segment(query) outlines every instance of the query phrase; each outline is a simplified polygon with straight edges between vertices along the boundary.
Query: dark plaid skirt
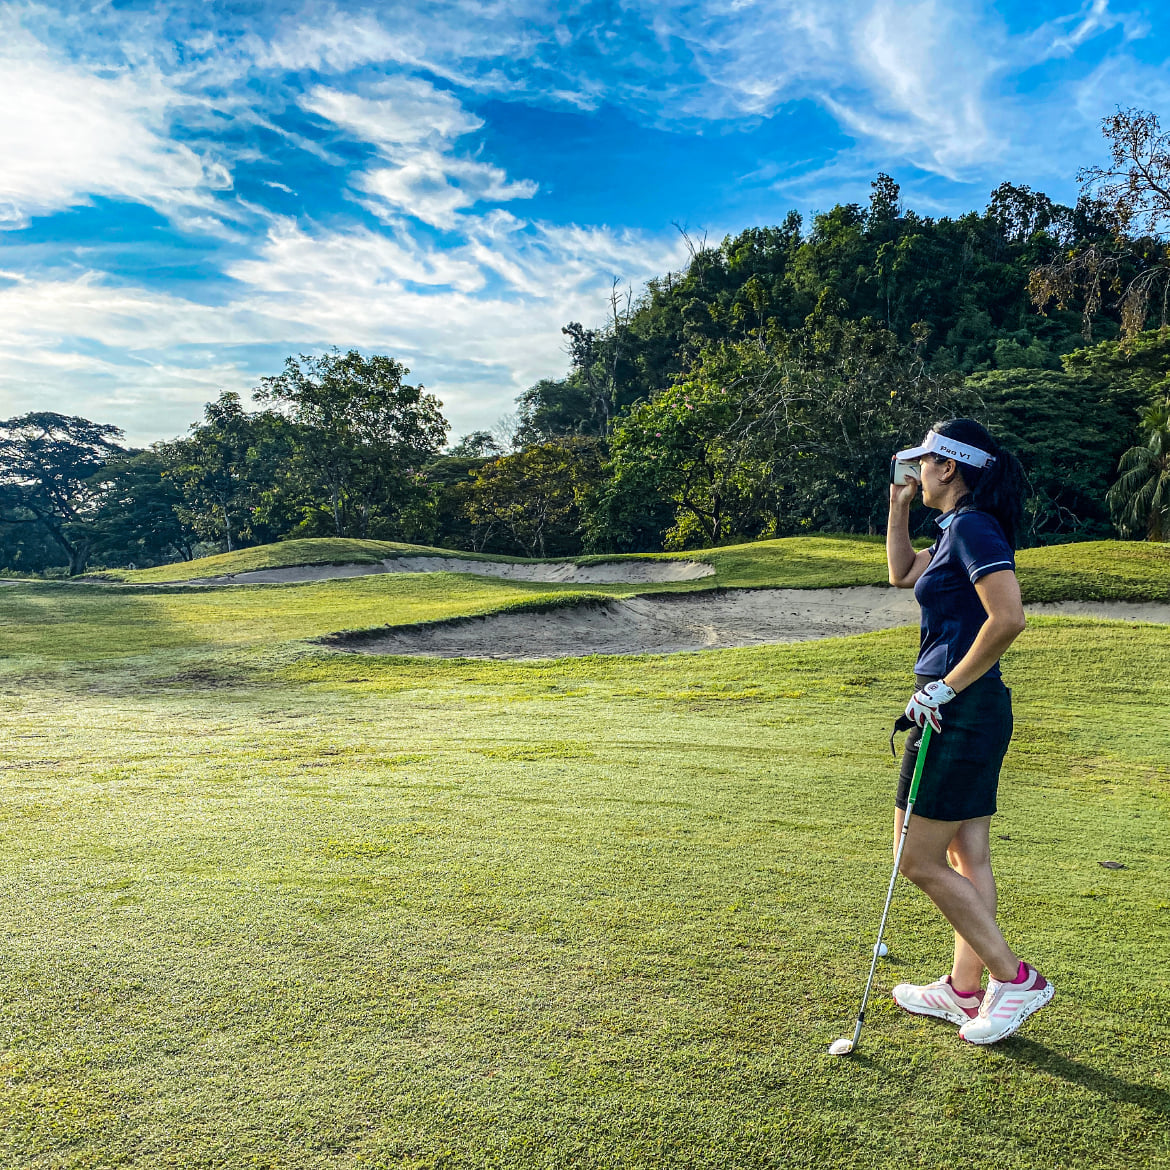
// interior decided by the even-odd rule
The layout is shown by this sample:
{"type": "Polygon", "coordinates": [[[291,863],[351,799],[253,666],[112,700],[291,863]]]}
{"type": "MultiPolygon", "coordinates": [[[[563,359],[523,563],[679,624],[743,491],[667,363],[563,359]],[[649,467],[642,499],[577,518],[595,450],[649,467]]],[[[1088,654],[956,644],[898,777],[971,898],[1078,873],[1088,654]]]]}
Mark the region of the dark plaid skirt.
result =
{"type": "MultiPolygon", "coordinates": [[[[932,735],[913,813],[918,816],[942,821],[958,821],[993,815],[997,810],[996,799],[1000,769],[1012,735],[1013,723],[1010,691],[999,678],[984,676],[939,709],[943,732],[932,735]]],[[[904,811],[917,759],[921,730],[915,727],[907,734],[895,804],[904,811]]],[[[917,680],[919,688],[934,679],[924,676],[917,680]]]]}

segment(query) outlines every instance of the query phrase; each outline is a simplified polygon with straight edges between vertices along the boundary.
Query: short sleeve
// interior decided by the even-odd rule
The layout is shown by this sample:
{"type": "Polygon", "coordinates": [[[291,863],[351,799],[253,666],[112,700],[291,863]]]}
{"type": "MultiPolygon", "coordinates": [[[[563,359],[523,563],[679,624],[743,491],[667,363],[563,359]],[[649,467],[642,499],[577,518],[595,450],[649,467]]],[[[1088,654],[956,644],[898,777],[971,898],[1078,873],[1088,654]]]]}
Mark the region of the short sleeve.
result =
{"type": "Polygon", "coordinates": [[[957,515],[952,524],[951,532],[954,555],[965,570],[972,584],[991,573],[1015,569],[1014,553],[997,520],[985,512],[972,511],[957,515]]]}

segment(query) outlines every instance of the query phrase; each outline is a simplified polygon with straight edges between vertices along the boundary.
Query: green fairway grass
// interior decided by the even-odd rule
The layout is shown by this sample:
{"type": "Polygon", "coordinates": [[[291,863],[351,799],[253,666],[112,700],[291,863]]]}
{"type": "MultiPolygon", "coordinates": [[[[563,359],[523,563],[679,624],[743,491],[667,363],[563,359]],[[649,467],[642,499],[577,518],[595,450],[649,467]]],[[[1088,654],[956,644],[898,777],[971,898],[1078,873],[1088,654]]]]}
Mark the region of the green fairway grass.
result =
{"type": "MultiPolygon", "coordinates": [[[[1170,720],[1170,627],[1035,618],[1004,661],[1018,720],[992,834],[1005,929],[1011,943],[1055,982],[1058,997],[1016,1037],[989,1050],[961,1045],[952,1026],[902,1014],[887,997],[893,982],[934,979],[949,966],[948,929],[923,896],[900,882],[859,1056],[830,1059],[826,1045],[851,1031],[889,876],[894,763],[886,737],[912,686],[914,629],[812,643],[648,658],[612,657],[528,663],[353,657],[303,641],[333,629],[438,618],[577,594],[566,588],[435,573],[220,591],[22,583],[1,589],[0,860],[1,1165],[43,1168],[236,1167],[1142,1167],[1170,1166],[1170,720]]],[[[1161,597],[1163,560],[1115,563],[1104,553],[1065,552],[1062,588],[1097,589],[1101,571],[1161,597]]],[[[713,552],[722,584],[744,584],[781,571],[785,558],[752,546],[713,552]]],[[[790,547],[789,571],[820,582],[841,542],[790,547]]],[[[881,546],[858,540],[839,558],[859,562],[881,546]]]]}
{"type": "MultiPolygon", "coordinates": [[[[8,586],[0,594],[0,613],[8,618],[0,663],[17,665],[25,657],[63,663],[159,654],[166,651],[284,643],[297,638],[310,638],[349,627],[433,620],[496,611],[533,599],[582,595],[579,587],[540,585],[470,575],[445,573],[377,575],[292,586],[247,586],[214,590],[193,588],[125,590],[119,587],[60,583],[8,586]]],[[[619,593],[632,593],[633,587],[598,587],[619,593]]]]}
{"type": "Polygon", "coordinates": [[[426,555],[517,563],[521,558],[487,555],[386,541],[345,538],[313,538],[291,540],[213,555],[186,562],[180,562],[139,570],[103,570],[99,575],[110,580],[143,584],[176,581],[300,565],[373,564],[390,557],[426,555]]]}
{"type": "MultiPolygon", "coordinates": [[[[662,554],[649,559],[695,560],[715,565],[716,575],[691,581],[639,587],[657,589],[688,590],[718,587],[785,587],[808,588],[856,585],[882,585],[888,582],[883,537],[816,536],[779,539],[680,554],[662,554]]],[[[1143,542],[1097,541],[1020,550],[1018,557],[1021,586],[1027,601],[1090,600],[1170,600],[1170,546],[1143,542]]],[[[148,584],[299,565],[340,564],[371,564],[394,555],[441,556],[525,564],[520,558],[490,556],[388,542],[341,539],[315,539],[283,542],[145,570],[104,573],[111,580],[148,584]]],[[[645,554],[569,558],[580,564],[646,560],[645,554]]],[[[621,594],[629,587],[592,586],[588,589],[621,594]]]]}
{"type": "Polygon", "coordinates": [[[1144,542],[1097,541],[1024,549],[1017,554],[1018,573],[1025,601],[1033,602],[1068,600],[1170,600],[1170,544],[1144,542]]]}
{"type": "MultiPolygon", "coordinates": [[[[821,536],[780,539],[685,553],[589,555],[563,559],[582,565],[647,560],[681,560],[715,564],[716,576],[682,584],[689,588],[707,588],[714,584],[746,586],[776,584],[811,587],[850,584],[880,584],[886,581],[884,545],[872,538],[821,536]]],[[[514,564],[539,563],[515,557],[478,554],[390,542],[331,538],[294,540],[142,570],[106,570],[100,575],[108,580],[139,584],[161,583],[299,565],[344,564],[372,564],[393,556],[435,556],[514,564]]]]}

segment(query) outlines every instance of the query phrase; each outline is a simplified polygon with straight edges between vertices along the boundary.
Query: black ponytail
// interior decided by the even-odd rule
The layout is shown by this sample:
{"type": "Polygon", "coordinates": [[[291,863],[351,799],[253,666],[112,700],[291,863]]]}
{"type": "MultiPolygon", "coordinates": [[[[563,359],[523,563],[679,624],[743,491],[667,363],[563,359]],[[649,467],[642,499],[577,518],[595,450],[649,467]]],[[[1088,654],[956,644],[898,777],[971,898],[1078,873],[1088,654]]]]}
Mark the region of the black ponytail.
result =
{"type": "Polygon", "coordinates": [[[934,423],[932,429],[939,434],[988,452],[996,460],[990,467],[976,468],[964,463],[958,463],[959,472],[969,490],[968,496],[961,500],[959,506],[972,506],[995,516],[1013,550],[1017,547],[1023,530],[1026,481],[1022,466],[1016,458],[1002,447],[981,424],[967,417],[934,423]]]}

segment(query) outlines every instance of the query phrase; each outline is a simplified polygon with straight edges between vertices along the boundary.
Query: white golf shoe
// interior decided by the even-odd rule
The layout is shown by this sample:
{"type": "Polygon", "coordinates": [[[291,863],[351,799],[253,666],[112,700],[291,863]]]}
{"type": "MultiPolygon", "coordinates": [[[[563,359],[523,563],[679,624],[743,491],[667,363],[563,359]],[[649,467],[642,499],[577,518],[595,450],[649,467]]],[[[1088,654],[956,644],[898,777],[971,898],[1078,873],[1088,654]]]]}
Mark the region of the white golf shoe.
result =
{"type": "Polygon", "coordinates": [[[969,996],[960,996],[951,984],[950,974],[926,985],[901,984],[894,987],[892,992],[895,1002],[905,1010],[912,1013],[940,1018],[963,1026],[977,1017],[983,996],[982,992],[969,996]]]}
{"type": "Polygon", "coordinates": [[[977,1015],[960,1028],[960,1038],[975,1044],[991,1044],[1001,1040],[1017,1031],[1024,1021],[1050,1001],[1054,994],[1054,988],[1034,968],[1021,963],[1026,977],[1020,982],[1000,982],[991,978],[977,1015]]]}

